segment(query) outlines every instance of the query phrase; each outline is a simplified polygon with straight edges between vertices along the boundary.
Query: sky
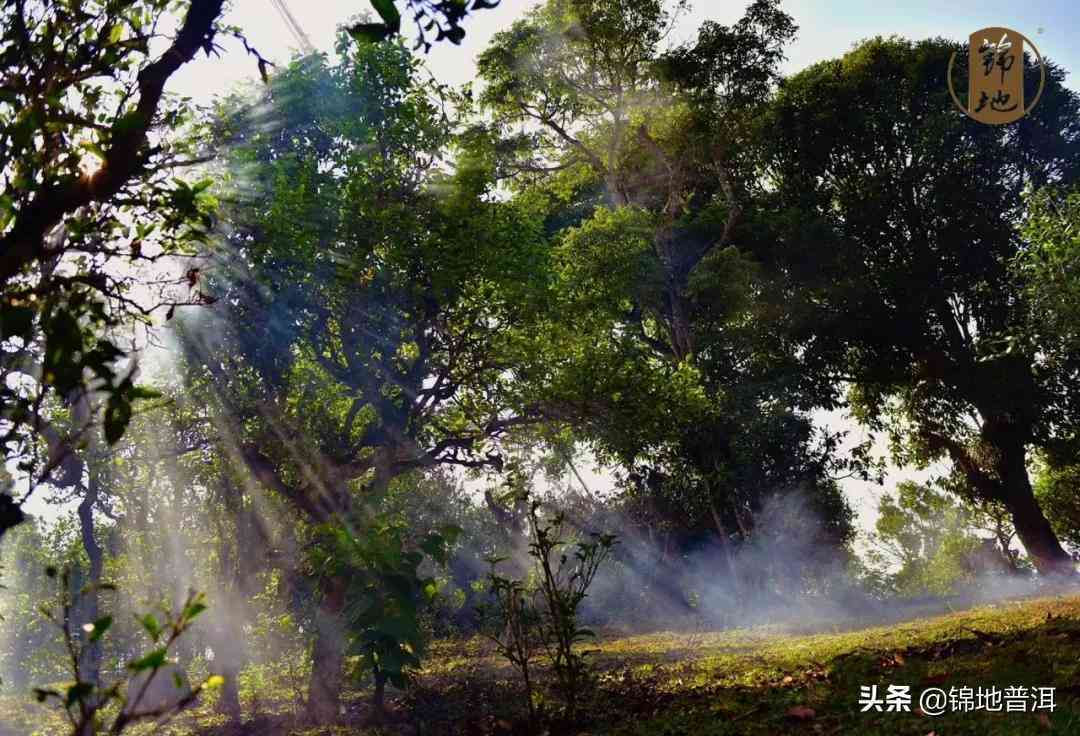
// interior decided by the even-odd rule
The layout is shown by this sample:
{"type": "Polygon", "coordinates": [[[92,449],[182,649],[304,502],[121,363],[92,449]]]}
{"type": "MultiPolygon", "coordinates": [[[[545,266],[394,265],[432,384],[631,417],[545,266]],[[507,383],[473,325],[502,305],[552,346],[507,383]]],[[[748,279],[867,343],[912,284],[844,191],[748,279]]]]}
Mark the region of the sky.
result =
{"type": "MultiPolygon", "coordinates": [[[[980,28],[1005,25],[1031,38],[1041,53],[1068,70],[1080,70],[1080,0],[983,0],[975,3],[970,0],[910,0],[883,2],[860,0],[792,0],[782,5],[800,27],[796,41],[789,47],[784,73],[793,73],[815,62],[839,56],[863,39],[879,35],[898,35],[913,39],[941,36],[961,41],[980,28]]],[[[499,8],[478,12],[466,20],[466,36],[460,47],[444,42],[435,45],[425,60],[434,76],[443,83],[458,85],[474,80],[476,58],[497,31],[504,29],[537,3],[533,0],[503,0],[499,8]]],[[[199,60],[186,66],[170,82],[169,89],[204,104],[242,82],[258,78],[254,59],[246,55],[238,42],[222,39],[223,57],[199,60]]],[[[282,64],[300,46],[270,0],[235,0],[228,21],[241,27],[250,43],[266,58],[282,64]]],[[[337,25],[370,7],[368,0],[284,0],[292,14],[317,49],[333,50],[337,25]]],[[[681,17],[671,40],[675,43],[692,40],[704,19],[729,25],[739,19],[748,3],[744,1],[699,0],[681,17]]],[[[865,530],[872,527],[882,486],[850,479],[841,482],[856,512],[858,525],[865,530]]],[[[849,445],[861,441],[866,434],[840,412],[821,413],[814,417],[819,425],[850,432],[849,445]]],[[[581,467],[586,482],[595,491],[611,486],[611,478],[605,471],[581,467]]],[[[892,468],[884,487],[889,488],[904,479],[924,480],[929,473],[892,468]]],[[[1068,78],[1067,85],[1080,92],[1080,75],[1068,78]]]]}
{"type": "MultiPolygon", "coordinates": [[[[1011,27],[1030,38],[1041,52],[1067,69],[1080,70],[1080,3],[1075,0],[981,0],[887,0],[883,3],[864,0],[790,0],[782,5],[801,28],[797,39],[789,48],[785,71],[791,73],[823,59],[837,57],[861,40],[873,36],[895,34],[915,39],[942,36],[961,41],[980,28],[995,26],[1011,27]]],[[[466,20],[466,38],[460,46],[440,42],[428,56],[428,63],[435,76],[444,83],[459,84],[473,79],[476,56],[484,49],[494,33],[506,27],[536,4],[533,0],[503,0],[499,8],[478,12],[466,20]]],[[[172,81],[169,88],[201,102],[229,89],[234,83],[257,76],[255,65],[236,42],[228,41],[223,59],[201,59],[187,66],[172,81]]],[[[268,59],[284,62],[298,45],[270,0],[235,0],[228,21],[242,27],[252,45],[268,59]]],[[[284,0],[316,48],[332,50],[337,25],[370,7],[368,0],[284,0]]],[[[695,5],[681,19],[672,40],[690,41],[703,19],[729,24],[739,19],[748,3],[744,0],[691,0],[695,5]]],[[[1080,90],[1080,80],[1069,79],[1070,87],[1080,90]]]]}

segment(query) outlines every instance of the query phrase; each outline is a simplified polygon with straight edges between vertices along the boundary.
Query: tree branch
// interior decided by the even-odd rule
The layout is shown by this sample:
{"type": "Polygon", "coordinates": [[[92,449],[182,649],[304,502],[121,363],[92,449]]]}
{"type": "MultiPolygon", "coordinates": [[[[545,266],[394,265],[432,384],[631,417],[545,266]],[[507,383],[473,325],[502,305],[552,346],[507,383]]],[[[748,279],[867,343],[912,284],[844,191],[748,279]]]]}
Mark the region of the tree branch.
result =
{"type": "Polygon", "coordinates": [[[0,241],[0,286],[4,285],[31,263],[49,256],[45,238],[66,216],[91,203],[106,201],[113,196],[138,173],[145,163],[144,148],[168,79],[182,66],[192,60],[199,49],[210,49],[215,30],[214,25],[222,10],[224,0],[192,0],[183,24],[172,45],[156,60],[142,69],[137,76],[139,100],[132,112],[116,121],[114,136],[104,158],[102,168],[92,176],[46,184],[28,205],[19,212],[11,229],[0,241]]]}

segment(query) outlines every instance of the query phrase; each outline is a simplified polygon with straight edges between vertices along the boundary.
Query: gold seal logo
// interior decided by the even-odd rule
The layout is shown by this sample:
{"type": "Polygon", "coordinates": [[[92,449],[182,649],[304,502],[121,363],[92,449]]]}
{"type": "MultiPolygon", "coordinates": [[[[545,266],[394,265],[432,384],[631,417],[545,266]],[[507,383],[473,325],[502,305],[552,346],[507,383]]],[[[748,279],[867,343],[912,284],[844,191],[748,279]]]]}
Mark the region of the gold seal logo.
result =
{"type": "Polygon", "coordinates": [[[1044,89],[1046,72],[1041,55],[1033,43],[1019,32],[1003,27],[988,27],[975,32],[969,38],[968,102],[965,108],[955,91],[952,76],[956,53],[950,57],[947,78],[949,91],[956,106],[975,121],[990,124],[1006,124],[1018,120],[1033,109],[1044,89]],[[1025,44],[1036,57],[1040,73],[1040,82],[1034,98],[1025,106],[1024,78],[1025,70],[1024,60],[1025,44]]]}

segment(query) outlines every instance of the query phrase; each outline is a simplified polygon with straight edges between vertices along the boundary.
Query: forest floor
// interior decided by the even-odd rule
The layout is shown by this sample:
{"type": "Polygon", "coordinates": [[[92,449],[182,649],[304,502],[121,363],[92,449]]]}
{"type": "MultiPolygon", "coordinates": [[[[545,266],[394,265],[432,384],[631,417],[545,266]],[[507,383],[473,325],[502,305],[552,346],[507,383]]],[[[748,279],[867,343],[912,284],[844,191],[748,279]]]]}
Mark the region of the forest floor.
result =
{"type": "MultiPolygon", "coordinates": [[[[808,634],[773,626],[718,632],[662,632],[631,636],[603,636],[591,649],[598,680],[575,723],[553,723],[540,730],[530,729],[522,714],[524,701],[515,675],[494,657],[481,639],[438,641],[411,691],[391,697],[387,725],[368,726],[367,691],[349,692],[342,725],[331,729],[309,728],[295,722],[292,696],[262,692],[258,707],[262,715],[238,725],[223,725],[208,702],[154,733],[191,736],[354,736],[444,734],[471,736],[511,734],[654,736],[777,735],[831,736],[836,734],[937,736],[1080,734],[1080,596],[1074,593],[993,604],[876,627],[844,630],[808,634]],[[1002,712],[989,712],[960,688],[1004,690],[1011,687],[1054,688],[1055,708],[1034,710],[1035,700],[1001,697],[1002,712]],[[912,699],[909,712],[861,711],[860,687],[876,685],[881,698],[889,685],[910,686],[912,699]],[[932,687],[955,697],[937,716],[919,709],[921,693],[932,687]],[[1004,712],[1007,702],[1016,707],[1023,701],[1024,712],[1004,712]],[[981,710],[960,712],[969,701],[981,710]]],[[[11,733],[60,734],[65,731],[32,726],[33,713],[20,709],[21,728],[11,733]]],[[[15,702],[0,700],[0,714],[14,713],[15,702]]],[[[255,709],[248,693],[244,710],[255,709]]]]}

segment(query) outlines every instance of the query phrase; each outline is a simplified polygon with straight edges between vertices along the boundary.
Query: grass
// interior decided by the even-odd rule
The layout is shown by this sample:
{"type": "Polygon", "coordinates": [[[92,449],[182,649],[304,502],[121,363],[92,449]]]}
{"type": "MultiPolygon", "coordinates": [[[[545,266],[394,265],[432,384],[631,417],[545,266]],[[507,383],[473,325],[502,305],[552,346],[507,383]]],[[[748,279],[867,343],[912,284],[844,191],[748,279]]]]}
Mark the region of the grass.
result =
{"type": "MultiPolygon", "coordinates": [[[[807,735],[854,734],[872,736],[1080,734],[1080,596],[1072,595],[1008,602],[882,626],[808,635],[769,627],[718,632],[667,632],[602,638],[592,649],[598,678],[593,692],[586,700],[581,723],[550,726],[549,734],[637,736],[807,735]],[[1015,686],[1056,688],[1056,710],[1033,713],[948,713],[935,717],[917,712],[918,694],[925,688],[1015,686]],[[860,686],[910,685],[915,699],[908,713],[860,712],[860,686]]],[[[218,736],[237,734],[309,736],[371,736],[379,734],[505,734],[526,732],[519,686],[513,673],[492,657],[480,639],[437,642],[412,691],[393,700],[394,723],[378,729],[361,726],[366,707],[362,690],[348,693],[347,714],[341,727],[319,730],[293,725],[287,713],[264,717],[239,729],[214,722],[210,704],[182,716],[164,733],[218,736]]],[[[0,723],[11,724],[33,712],[9,699],[0,703],[0,723]]],[[[276,697],[268,691],[258,701],[269,709],[276,697]]],[[[281,712],[292,696],[282,688],[281,712]]],[[[64,731],[38,730],[41,735],[64,731]]]]}
{"type": "Polygon", "coordinates": [[[702,635],[674,661],[669,661],[680,648],[679,635],[661,634],[602,642],[598,662],[616,665],[601,676],[608,715],[602,729],[604,733],[646,735],[689,733],[707,735],[736,734],[951,734],[1080,734],[1080,597],[1072,596],[1000,604],[893,625],[832,634],[790,635],[759,630],[702,635]],[[1053,713],[950,713],[937,717],[916,713],[918,693],[927,688],[1011,686],[1056,687],[1057,707],[1053,713]],[[859,704],[860,686],[910,685],[916,697],[911,713],[863,713],[859,704]],[[648,693],[646,707],[634,706],[636,692],[648,693]],[[615,696],[620,691],[627,694],[621,703],[615,696]]]}

